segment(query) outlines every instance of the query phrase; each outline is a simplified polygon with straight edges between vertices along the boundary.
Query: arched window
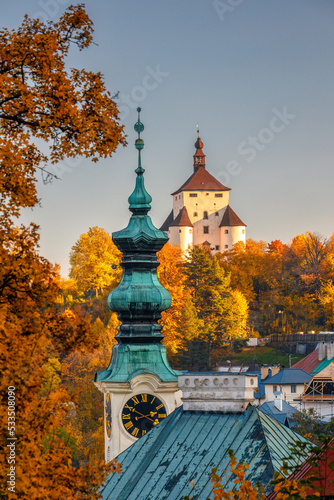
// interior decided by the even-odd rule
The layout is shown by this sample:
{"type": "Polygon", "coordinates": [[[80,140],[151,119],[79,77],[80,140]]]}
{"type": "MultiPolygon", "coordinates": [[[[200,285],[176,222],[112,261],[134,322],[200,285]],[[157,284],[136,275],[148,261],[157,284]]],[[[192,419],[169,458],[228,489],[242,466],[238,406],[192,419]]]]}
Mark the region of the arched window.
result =
{"type": "Polygon", "coordinates": [[[198,215],[197,211],[196,213],[195,211],[193,214],[194,217],[197,217],[198,215]]]}
{"type": "Polygon", "coordinates": [[[206,211],[203,212],[203,217],[204,219],[208,219],[208,212],[206,211]]]}

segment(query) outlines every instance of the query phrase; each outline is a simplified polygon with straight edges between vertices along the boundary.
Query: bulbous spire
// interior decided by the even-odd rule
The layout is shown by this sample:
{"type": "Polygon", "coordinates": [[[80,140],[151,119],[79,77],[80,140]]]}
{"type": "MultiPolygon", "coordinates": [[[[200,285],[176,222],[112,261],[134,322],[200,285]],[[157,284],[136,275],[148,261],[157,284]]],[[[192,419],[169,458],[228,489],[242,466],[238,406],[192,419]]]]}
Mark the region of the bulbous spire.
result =
{"type": "Polygon", "coordinates": [[[194,170],[196,172],[200,166],[205,168],[205,155],[202,150],[202,149],[204,145],[200,137],[200,131],[197,124],[197,131],[198,137],[195,143],[196,152],[194,156],[193,155],[194,161],[194,170]]]}
{"type": "Polygon", "coordinates": [[[113,233],[113,241],[123,254],[122,264],[123,274],[121,284],[108,295],[107,303],[110,309],[118,313],[118,317],[122,323],[116,338],[120,344],[129,344],[134,343],[147,344],[158,343],[162,340],[161,327],[157,322],[161,317],[161,312],[171,305],[171,295],[161,284],[158,279],[156,270],[159,265],[156,254],[168,240],[166,234],[155,227],[147,214],[151,207],[150,203],[152,199],[145,189],[143,175],[145,171],[141,165],[141,152],[144,146],[144,142],[139,135],[144,131],[144,126],[140,120],[140,108],[138,108],[138,120],[134,127],[138,135],[135,146],[138,151],[138,166],[135,171],[137,175],[135,188],[128,200],[130,204],[129,208],[132,213],[128,226],[123,230],[113,233]]]}

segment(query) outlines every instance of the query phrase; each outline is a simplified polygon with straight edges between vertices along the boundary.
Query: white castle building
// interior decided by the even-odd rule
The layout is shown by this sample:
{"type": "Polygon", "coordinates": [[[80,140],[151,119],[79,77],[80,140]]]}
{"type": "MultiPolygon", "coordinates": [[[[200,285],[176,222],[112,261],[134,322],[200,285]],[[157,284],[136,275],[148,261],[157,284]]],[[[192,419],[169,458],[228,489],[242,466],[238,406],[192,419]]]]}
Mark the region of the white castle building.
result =
{"type": "Polygon", "coordinates": [[[241,241],[245,243],[246,239],[246,226],[231,208],[229,204],[229,193],[231,189],[223,185],[206,170],[205,157],[203,150],[203,144],[198,131],[198,137],[195,145],[196,151],[194,157],[194,172],[180,188],[173,193],[173,209],[163,224],[160,229],[167,233],[171,244],[180,247],[183,252],[197,245],[205,245],[210,247],[212,253],[223,252],[232,248],[235,243],[241,241]]]}

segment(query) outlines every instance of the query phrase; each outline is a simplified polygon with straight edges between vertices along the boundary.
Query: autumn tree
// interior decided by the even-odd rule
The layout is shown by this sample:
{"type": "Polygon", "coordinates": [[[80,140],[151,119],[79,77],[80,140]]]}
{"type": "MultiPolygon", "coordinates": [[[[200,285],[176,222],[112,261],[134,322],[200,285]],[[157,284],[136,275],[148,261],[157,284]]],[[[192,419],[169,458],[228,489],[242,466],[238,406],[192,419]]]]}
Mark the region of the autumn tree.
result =
{"type": "Polygon", "coordinates": [[[209,251],[202,247],[197,246],[189,252],[188,258],[184,264],[184,271],[187,277],[186,285],[192,292],[194,305],[196,309],[199,319],[203,321],[207,345],[208,361],[208,365],[217,362],[221,353],[220,350],[224,345],[228,344],[236,338],[245,338],[247,334],[248,303],[243,294],[237,290],[233,290],[230,284],[230,273],[227,273],[220,264],[216,256],[212,257],[209,251]],[[216,356],[212,357],[212,350],[217,350],[216,356]]]}
{"type": "MultiPolygon", "coordinates": [[[[33,207],[38,201],[36,186],[36,172],[67,157],[86,156],[95,161],[100,157],[110,156],[119,144],[125,144],[123,130],[119,123],[116,104],[105,87],[101,74],[77,69],[66,70],[66,59],[71,45],[85,50],[92,42],[92,23],[81,4],[67,10],[57,23],[44,23],[26,16],[21,26],[16,30],[1,29],[0,34],[0,197],[0,326],[1,416],[4,425],[7,421],[7,387],[15,387],[16,403],[16,478],[15,493],[18,498],[98,498],[100,485],[111,468],[96,462],[79,469],[72,466],[70,439],[62,431],[66,426],[71,399],[67,391],[56,383],[55,371],[56,361],[64,352],[69,353],[75,348],[84,349],[97,347],[98,341],[92,334],[89,322],[72,311],[58,309],[59,278],[58,270],[38,254],[38,229],[35,225],[16,227],[16,218],[24,207],[33,207]],[[36,145],[44,142],[43,151],[36,145]]],[[[8,498],[7,430],[2,426],[0,481],[1,498],[8,498]]]]}
{"type": "Polygon", "coordinates": [[[89,229],[87,233],[82,234],[79,239],[72,248],[70,255],[70,269],[69,276],[76,281],[79,290],[86,292],[93,291],[97,297],[106,290],[110,290],[116,287],[120,280],[122,274],[119,265],[121,258],[121,253],[113,243],[111,235],[105,230],[96,226],[89,229]]]}
{"type": "Polygon", "coordinates": [[[158,254],[157,257],[160,264],[157,270],[158,277],[161,284],[172,294],[172,306],[167,310],[162,312],[162,318],[160,322],[163,327],[164,340],[163,341],[167,348],[169,355],[173,356],[181,347],[185,345],[186,337],[185,330],[187,327],[187,322],[185,322],[184,313],[187,301],[191,301],[191,291],[187,288],[185,284],[187,277],[183,269],[183,262],[182,253],[179,248],[174,247],[167,243],[158,254]]]}

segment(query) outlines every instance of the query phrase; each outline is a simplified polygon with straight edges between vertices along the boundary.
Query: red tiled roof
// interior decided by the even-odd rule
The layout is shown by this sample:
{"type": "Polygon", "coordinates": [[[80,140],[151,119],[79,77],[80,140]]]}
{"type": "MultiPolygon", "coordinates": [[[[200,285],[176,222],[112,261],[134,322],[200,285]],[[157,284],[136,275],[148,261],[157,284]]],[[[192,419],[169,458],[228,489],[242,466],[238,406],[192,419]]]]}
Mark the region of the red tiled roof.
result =
{"type": "Polygon", "coordinates": [[[170,225],[173,220],[173,210],[172,210],[160,228],[161,231],[167,232],[170,225]]]}
{"type": "Polygon", "coordinates": [[[184,206],[180,211],[176,218],[168,225],[171,226],[180,226],[193,227],[193,225],[190,220],[189,217],[187,210],[188,209],[184,206]]]}
{"type": "Polygon", "coordinates": [[[172,193],[172,196],[182,191],[226,191],[230,191],[230,188],[228,188],[222,184],[216,179],[206,170],[203,165],[196,170],[178,190],[172,193]]]}
{"type": "MultiPolygon", "coordinates": [[[[320,364],[319,357],[319,349],[315,349],[315,350],[301,360],[294,364],[291,368],[299,368],[303,370],[308,373],[310,373],[320,364]]],[[[327,346],[326,349],[325,353],[327,353],[327,346]]]]}
{"type": "Polygon", "coordinates": [[[238,226],[246,226],[231,208],[228,204],[225,211],[221,222],[219,227],[238,226]]]}
{"type": "MultiPolygon", "coordinates": [[[[320,490],[324,495],[328,495],[328,498],[333,498],[334,490],[334,471],[328,466],[334,461],[334,450],[333,448],[334,442],[333,438],[323,453],[319,455],[313,454],[305,461],[293,472],[288,477],[289,480],[295,480],[299,481],[307,477],[312,474],[318,476],[319,480],[311,483],[306,491],[307,495],[311,495],[320,490]],[[308,462],[315,462],[319,465],[313,466],[308,462]]],[[[266,500],[276,500],[278,492],[273,491],[266,496],[266,500]]]]}

